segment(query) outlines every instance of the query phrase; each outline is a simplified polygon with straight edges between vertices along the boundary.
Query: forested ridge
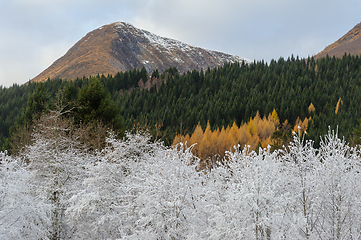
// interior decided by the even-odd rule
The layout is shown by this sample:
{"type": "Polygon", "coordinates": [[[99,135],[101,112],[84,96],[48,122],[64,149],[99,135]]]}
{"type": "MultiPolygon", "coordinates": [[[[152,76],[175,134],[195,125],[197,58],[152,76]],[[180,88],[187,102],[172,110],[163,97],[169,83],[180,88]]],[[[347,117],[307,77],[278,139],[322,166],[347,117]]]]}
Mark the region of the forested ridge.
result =
{"type": "Polygon", "coordinates": [[[126,126],[130,127],[137,123],[153,130],[153,135],[160,134],[166,142],[171,142],[176,133],[191,134],[199,122],[205,130],[208,120],[212,129],[230,126],[235,122],[239,126],[247,121],[259,111],[261,117],[266,116],[275,109],[281,123],[287,120],[292,126],[298,118],[303,119],[307,117],[311,117],[308,128],[308,137],[318,142],[319,136],[326,134],[329,125],[334,129],[338,126],[339,133],[350,140],[353,128],[359,125],[357,121],[360,117],[359,103],[361,99],[360,91],[361,75],[361,59],[356,56],[345,56],[341,59],[333,58],[318,59],[317,64],[313,58],[306,59],[290,58],[273,61],[268,64],[263,62],[257,62],[249,65],[227,64],[220,68],[202,72],[194,71],[181,76],[171,71],[158,87],[154,86],[149,91],[145,89],[141,91],[135,89],[129,93],[127,91],[120,99],[123,115],[126,122],[126,126]],[[311,104],[315,107],[313,111],[308,110],[311,104]]]}
{"type": "Polygon", "coordinates": [[[360,239],[361,213],[360,137],[361,129],[358,125],[359,114],[361,58],[345,55],[342,59],[326,58],[320,60],[291,58],[266,63],[258,62],[249,65],[227,64],[217,69],[189,72],[181,76],[174,67],[160,74],[156,71],[149,76],[144,69],[119,73],[114,76],[96,76],[68,81],[59,79],[2,89],[1,121],[13,127],[2,129],[3,148],[9,148],[11,153],[0,150],[0,239],[232,239],[360,239]],[[189,145],[183,144],[182,139],[189,139],[189,145]],[[215,149],[211,143],[221,143],[215,149]],[[354,142],[349,144],[342,136],[354,142]],[[229,150],[229,143],[236,146],[229,150]]]}
{"type": "MultiPolygon", "coordinates": [[[[298,118],[303,119],[312,117],[307,130],[307,138],[314,139],[318,145],[319,137],[327,132],[328,126],[335,130],[338,125],[339,134],[350,140],[354,129],[358,124],[361,113],[358,106],[361,102],[361,59],[357,56],[345,55],[342,59],[326,57],[316,61],[312,58],[302,59],[292,57],[285,59],[274,60],[269,63],[262,62],[255,62],[249,65],[236,63],[210,70],[194,71],[180,75],[175,68],[170,68],[160,75],[156,70],[152,75],[148,75],[144,69],[119,73],[114,76],[97,76],[121,110],[121,115],[125,122],[125,129],[148,129],[154,138],[162,138],[166,144],[171,144],[176,134],[192,134],[198,123],[205,130],[208,121],[212,130],[233,125],[241,126],[259,113],[261,117],[266,116],[276,110],[281,124],[287,120],[293,126],[298,118]],[[309,111],[310,104],[314,105],[314,111],[309,111]]],[[[9,135],[9,128],[20,117],[21,109],[26,107],[27,98],[38,84],[30,82],[25,85],[2,88],[0,112],[1,138],[2,144],[9,135]]],[[[71,82],[59,79],[49,80],[44,83],[47,94],[51,100],[59,90],[67,87],[72,91],[74,99],[83,85],[87,85],[89,81],[88,76],[71,82]]]]}

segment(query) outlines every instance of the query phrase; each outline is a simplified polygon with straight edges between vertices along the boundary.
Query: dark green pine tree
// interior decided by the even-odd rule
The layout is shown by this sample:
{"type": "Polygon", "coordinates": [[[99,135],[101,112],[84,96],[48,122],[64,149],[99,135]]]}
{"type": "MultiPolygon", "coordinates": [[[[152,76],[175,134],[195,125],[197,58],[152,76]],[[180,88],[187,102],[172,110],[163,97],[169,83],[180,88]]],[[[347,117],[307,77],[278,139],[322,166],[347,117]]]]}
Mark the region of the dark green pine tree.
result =
{"type": "Polygon", "coordinates": [[[120,115],[120,110],[117,106],[115,102],[111,100],[110,95],[106,90],[103,85],[98,78],[91,78],[88,86],[83,86],[79,92],[77,101],[79,105],[77,113],[75,115],[75,121],[78,123],[83,122],[81,123],[87,124],[94,121],[99,121],[117,131],[123,131],[123,123],[122,119],[120,115]]]}
{"type": "Polygon", "coordinates": [[[25,110],[23,113],[21,120],[22,124],[28,123],[27,124],[31,125],[36,118],[45,110],[46,110],[46,105],[49,98],[46,93],[46,90],[43,83],[40,83],[35,90],[32,95],[29,96],[25,110]]]}

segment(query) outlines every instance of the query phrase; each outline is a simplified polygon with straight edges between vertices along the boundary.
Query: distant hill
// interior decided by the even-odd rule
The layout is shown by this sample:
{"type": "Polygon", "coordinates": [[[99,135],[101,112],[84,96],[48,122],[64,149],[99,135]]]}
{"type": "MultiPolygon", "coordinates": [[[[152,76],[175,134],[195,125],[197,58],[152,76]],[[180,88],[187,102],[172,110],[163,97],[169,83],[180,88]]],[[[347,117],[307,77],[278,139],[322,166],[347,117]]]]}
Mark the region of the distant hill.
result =
{"type": "Polygon", "coordinates": [[[352,29],[343,36],[338,40],[332,44],[328,46],[321,52],[314,57],[317,58],[315,59],[324,57],[328,54],[330,56],[334,56],[340,58],[346,53],[348,54],[355,55],[361,55],[361,23],[359,23],[352,29]]]}
{"type": "Polygon", "coordinates": [[[224,53],[191,46],[176,40],[158,36],[147,31],[135,27],[130,24],[122,22],[118,22],[103,26],[89,33],[79,41],[62,57],[55,61],[52,65],[37,76],[31,80],[37,82],[55,78],[72,79],[85,76],[100,74],[115,74],[120,71],[126,71],[136,68],[140,69],[145,67],[148,72],[158,69],[161,72],[170,67],[176,67],[181,73],[197,69],[197,70],[221,66],[226,62],[244,61],[245,59],[237,56],[224,53]]]}

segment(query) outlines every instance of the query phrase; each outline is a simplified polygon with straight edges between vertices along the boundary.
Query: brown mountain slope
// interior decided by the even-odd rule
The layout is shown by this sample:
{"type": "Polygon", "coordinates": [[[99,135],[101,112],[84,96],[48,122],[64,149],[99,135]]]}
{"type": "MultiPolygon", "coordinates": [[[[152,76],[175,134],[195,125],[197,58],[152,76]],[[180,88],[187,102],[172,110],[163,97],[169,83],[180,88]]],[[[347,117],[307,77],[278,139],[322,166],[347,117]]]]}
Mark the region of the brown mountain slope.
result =
{"type": "Polygon", "coordinates": [[[127,23],[120,22],[103,26],[89,33],[74,45],[65,55],[54,62],[51,66],[35,77],[32,81],[43,81],[50,78],[74,79],[78,77],[101,74],[115,74],[119,71],[126,71],[135,68],[141,69],[144,66],[149,73],[156,69],[161,72],[170,67],[176,67],[181,72],[191,71],[192,69],[211,68],[223,65],[226,62],[244,61],[245,59],[232,55],[191,46],[175,40],[158,36],[149,32],[135,27],[127,23]]]}
{"type": "Polygon", "coordinates": [[[324,57],[328,54],[330,56],[334,56],[340,58],[346,53],[348,54],[355,55],[361,55],[361,23],[359,23],[342,37],[334,43],[325,48],[324,50],[315,56],[316,60],[318,58],[324,57]]]}

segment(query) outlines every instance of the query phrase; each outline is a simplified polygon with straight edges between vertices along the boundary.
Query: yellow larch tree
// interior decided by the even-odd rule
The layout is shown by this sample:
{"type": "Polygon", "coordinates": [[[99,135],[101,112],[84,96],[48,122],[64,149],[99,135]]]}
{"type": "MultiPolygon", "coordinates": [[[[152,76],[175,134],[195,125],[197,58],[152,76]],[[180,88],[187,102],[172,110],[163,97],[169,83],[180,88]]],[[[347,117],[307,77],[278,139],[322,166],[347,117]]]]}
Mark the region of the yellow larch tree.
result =
{"type": "Polygon", "coordinates": [[[312,102],[311,103],[308,108],[308,110],[309,114],[314,113],[316,109],[315,108],[312,102]]]}
{"type": "Polygon", "coordinates": [[[227,138],[226,131],[223,125],[222,129],[221,129],[217,139],[216,146],[218,147],[216,147],[217,149],[217,153],[223,156],[224,154],[224,144],[223,144],[226,138],[227,138]]]}
{"type": "Polygon", "coordinates": [[[219,136],[217,145],[219,146],[220,153],[221,151],[222,153],[223,156],[224,154],[224,152],[229,150],[228,147],[229,147],[229,143],[228,134],[230,130],[229,126],[225,129],[223,126],[219,136]]]}
{"type": "Polygon", "coordinates": [[[229,145],[227,146],[230,151],[234,151],[233,146],[237,146],[239,143],[239,129],[235,122],[234,122],[232,126],[229,131],[228,136],[228,143],[229,145]]]}
{"type": "Polygon", "coordinates": [[[298,117],[295,123],[295,125],[293,129],[294,132],[298,133],[300,130],[301,134],[302,132],[306,132],[307,131],[308,123],[309,119],[307,118],[306,117],[303,121],[298,117]]]}
{"type": "Polygon", "coordinates": [[[222,153],[221,149],[219,148],[218,141],[220,133],[219,128],[217,128],[214,132],[213,130],[211,137],[210,142],[213,149],[214,154],[221,155],[223,156],[222,153]]]}
{"type": "Polygon", "coordinates": [[[275,109],[273,109],[272,114],[269,115],[268,119],[274,123],[275,127],[276,131],[277,130],[280,124],[279,116],[278,115],[275,109]]]}
{"type": "Polygon", "coordinates": [[[261,140],[261,141],[265,139],[271,135],[276,130],[274,122],[270,120],[271,118],[269,115],[268,120],[266,117],[262,117],[264,118],[258,121],[257,131],[257,134],[261,140]]]}
{"type": "Polygon", "coordinates": [[[197,156],[199,156],[199,145],[203,138],[203,132],[202,127],[198,124],[195,129],[191,137],[190,136],[189,145],[192,145],[196,143],[196,144],[193,149],[193,153],[197,156]]]}
{"type": "Polygon", "coordinates": [[[256,125],[253,119],[251,117],[250,120],[247,125],[247,130],[250,134],[252,136],[256,134],[257,130],[256,125]]]}
{"type": "Polygon", "coordinates": [[[181,142],[183,142],[182,139],[183,138],[185,138],[179,134],[177,134],[174,139],[172,143],[173,146],[181,142]]]}
{"type": "Polygon", "coordinates": [[[245,145],[249,144],[251,137],[252,137],[249,131],[248,132],[247,124],[242,124],[244,125],[240,126],[239,131],[239,136],[238,134],[239,143],[242,150],[245,146],[245,145]]]}
{"type": "Polygon", "coordinates": [[[210,125],[208,120],[207,125],[207,126],[202,139],[199,143],[199,147],[198,149],[199,153],[199,157],[202,159],[205,159],[211,156],[212,156],[213,152],[210,140],[211,140],[212,133],[210,125]]]}
{"type": "Polygon", "coordinates": [[[190,138],[189,134],[185,134],[187,135],[183,137],[182,135],[181,142],[185,143],[189,148],[190,144],[190,138]]]}
{"type": "Polygon", "coordinates": [[[335,114],[337,114],[339,110],[340,105],[344,104],[342,103],[344,102],[340,99],[342,98],[340,97],[336,105],[335,110],[335,114]]]}

